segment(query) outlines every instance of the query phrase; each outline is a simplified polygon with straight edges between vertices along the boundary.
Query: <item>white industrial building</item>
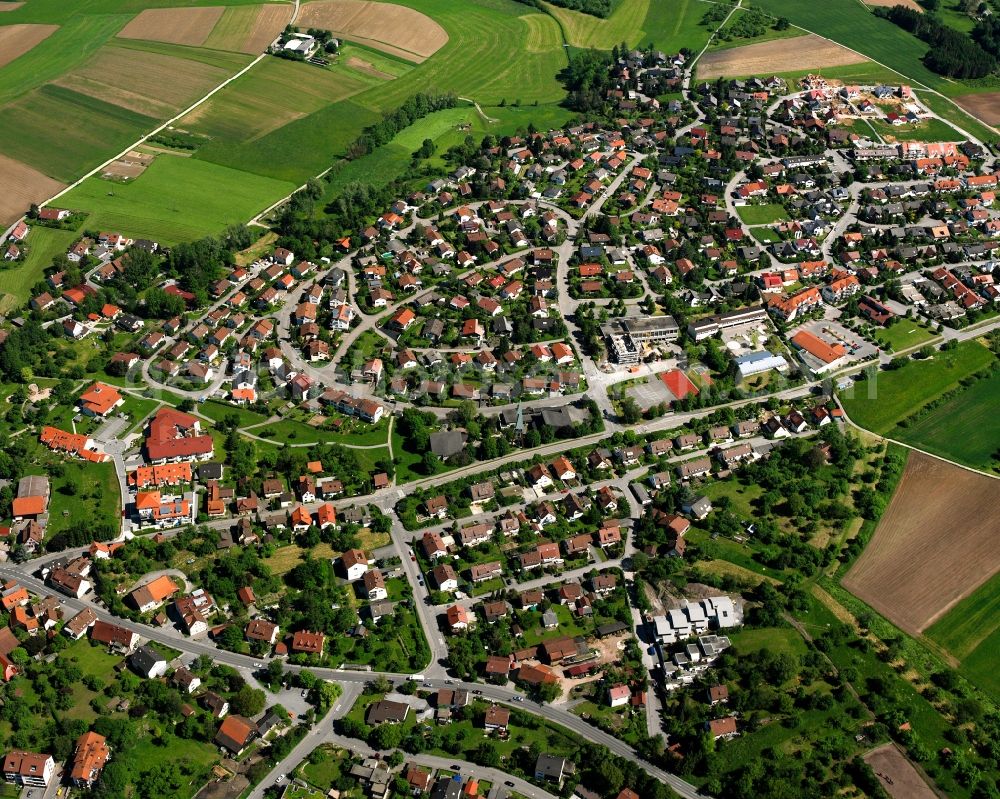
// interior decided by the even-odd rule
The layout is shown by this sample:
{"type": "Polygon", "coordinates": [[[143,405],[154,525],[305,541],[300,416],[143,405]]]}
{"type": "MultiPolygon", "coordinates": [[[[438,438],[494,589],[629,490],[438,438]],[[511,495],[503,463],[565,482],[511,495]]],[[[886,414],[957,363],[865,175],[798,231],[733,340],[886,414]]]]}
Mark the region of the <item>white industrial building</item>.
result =
{"type": "Polygon", "coordinates": [[[761,350],[744,354],[733,358],[737,371],[738,382],[741,382],[747,378],[773,370],[785,373],[789,367],[787,360],[782,356],[776,355],[767,350],[761,350]]]}

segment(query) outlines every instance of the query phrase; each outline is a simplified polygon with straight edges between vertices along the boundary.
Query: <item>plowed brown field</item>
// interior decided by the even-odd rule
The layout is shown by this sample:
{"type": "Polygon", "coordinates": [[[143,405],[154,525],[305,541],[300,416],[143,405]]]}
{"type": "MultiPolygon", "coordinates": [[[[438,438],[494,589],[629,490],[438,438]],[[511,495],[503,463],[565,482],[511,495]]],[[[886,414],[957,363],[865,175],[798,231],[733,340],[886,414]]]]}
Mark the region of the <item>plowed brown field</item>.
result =
{"type": "Polygon", "coordinates": [[[315,27],[330,30],[335,36],[353,41],[415,61],[423,61],[446,43],[449,37],[443,27],[429,17],[413,9],[404,6],[364,0],[338,0],[331,2],[322,0],[301,6],[297,24],[301,28],[315,27]]]}
{"type": "Polygon", "coordinates": [[[30,50],[58,29],[58,25],[32,24],[14,24],[0,27],[0,68],[30,50]]]}
{"type": "Polygon", "coordinates": [[[221,5],[217,7],[148,9],[141,12],[122,29],[118,35],[123,38],[138,39],[184,45],[197,46],[202,45],[225,10],[221,5]]]}
{"type": "Polygon", "coordinates": [[[0,195],[0,226],[5,228],[28,210],[30,205],[45,200],[64,188],[64,184],[50,178],[29,166],[9,158],[0,153],[0,186],[4,187],[0,195]]]}
{"type": "Polygon", "coordinates": [[[953,98],[960,106],[987,124],[993,126],[1000,125],[1000,92],[985,92],[965,95],[953,98]]]}
{"type": "Polygon", "coordinates": [[[813,34],[708,52],[697,62],[697,75],[699,79],[760,75],[847,65],[867,61],[865,57],[848,49],[813,34]]]}
{"type": "Polygon", "coordinates": [[[903,477],[869,544],[843,580],[843,585],[906,632],[916,635],[1000,569],[1000,547],[997,532],[1000,528],[1000,481],[912,451],[903,477]]]}

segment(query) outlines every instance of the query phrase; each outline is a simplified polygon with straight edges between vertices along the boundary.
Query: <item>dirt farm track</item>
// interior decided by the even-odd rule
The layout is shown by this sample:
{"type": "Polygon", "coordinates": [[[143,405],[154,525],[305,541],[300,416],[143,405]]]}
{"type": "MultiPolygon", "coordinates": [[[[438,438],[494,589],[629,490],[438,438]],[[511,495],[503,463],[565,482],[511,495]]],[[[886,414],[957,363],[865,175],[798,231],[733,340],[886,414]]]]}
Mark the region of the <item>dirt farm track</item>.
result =
{"type": "Polygon", "coordinates": [[[866,58],[844,47],[812,34],[707,52],[697,63],[697,79],[710,79],[718,77],[735,77],[839,66],[864,62],[866,58]]]}
{"type": "Polygon", "coordinates": [[[1000,569],[1000,547],[997,543],[997,532],[1000,528],[1000,481],[952,465],[918,452],[911,452],[904,475],[869,544],[842,582],[845,587],[908,633],[916,635],[1000,569]]]}

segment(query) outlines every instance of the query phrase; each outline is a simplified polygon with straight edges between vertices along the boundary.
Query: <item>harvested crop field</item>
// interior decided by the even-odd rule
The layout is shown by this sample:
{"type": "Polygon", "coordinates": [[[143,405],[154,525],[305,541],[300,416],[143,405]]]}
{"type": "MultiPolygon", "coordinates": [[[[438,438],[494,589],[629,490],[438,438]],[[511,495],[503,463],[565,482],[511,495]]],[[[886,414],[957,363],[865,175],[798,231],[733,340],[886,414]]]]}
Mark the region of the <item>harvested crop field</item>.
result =
{"type": "Polygon", "coordinates": [[[996,546],[996,530],[1000,528],[1000,482],[918,452],[911,452],[903,477],[870,542],[842,582],[845,587],[906,632],[917,635],[1000,569],[1000,547],[996,546]]]}
{"type": "Polygon", "coordinates": [[[985,123],[992,126],[1000,125],[1000,92],[985,92],[963,95],[953,98],[958,105],[985,123]]]}
{"type": "Polygon", "coordinates": [[[423,61],[443,46],[448,40],[448,35],[444,28],[428,16],[408,7],[365,0],[339,0],[333,2],[321,1],[304,4],[301,8],[297,23],[302,28],[316,27],[330,30],[334,35],[419,62],[423,61]]]}
{"type": "Polygon", "coordinates": [[[914,766],[899,750],[894,744],[887,744],[870,752],[863,758],[879,778],[882,786],[893,799],[937,799],[937,795],[928,785],[914,766]]]}
{"type": "Polygon", "coordinates": [[[58,29],[58,25],[28,24],[15,24],[0,27],[0,67],[4,66],[29,51],[38,44],[47,38],[58,29]]]}
{"type": "Polygon", "coordinates": [[[6,156],[0,153],[0,183],[5,189],[0,195],[0,223],[4,228],[24,214],[32,203],[37,203],[46,199],[64,188],[66,185],[50,178],[29,166],[6,156]]]}
{"type": "Polygon", "coordinates": [[[188,105],[227,78],[230,72],[220,67],[184,58],[111,45],[102,48],[95,57],[82,67],[62,77],[57,84],[78,92],[154,118],[167,118],[188,105]]]}
{"type": "Polygon", "coordinates": [[[202,46],[225,11],[223,6],[215,7],[147,9],[141,12],[120,31],[118,36],[122,38],[138,39],[193,46],[202,46]]]}
{"type": "Polygon", "coordinates": [[[697,63],[697,75],[699,79],[709,79],[719,77],[736,77],[815,69],[860,63],[868,60],[864,56],[813,34],[790,39],[764,42],[706,53],[697,63]]]}
{"type": "Polygon", "coordinates": [[[290,21],[293,8],[291,4],[269,4],[258,6],[237,6],[227,7],[224,13],[203,43],[205,47],[255,55],[264,51],[290,21]]]}

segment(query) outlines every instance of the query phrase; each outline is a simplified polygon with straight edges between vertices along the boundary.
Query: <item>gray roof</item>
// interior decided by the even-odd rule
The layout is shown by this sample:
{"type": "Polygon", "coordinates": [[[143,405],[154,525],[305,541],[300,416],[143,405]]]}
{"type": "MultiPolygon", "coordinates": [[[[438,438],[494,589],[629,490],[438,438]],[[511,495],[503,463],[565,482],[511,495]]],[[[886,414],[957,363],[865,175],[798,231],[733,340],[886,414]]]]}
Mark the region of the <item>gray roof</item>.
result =
{"type": "Polygon", "coordinates": [[[147,675],[153,667],[159,662],[166,663],[166,659],[155,650],[147,645],[142,645],[131,655],[131,662],[134,668],[147,675]]]}
{"type": "Polygon", "coordinates": [[[432,452],[442,458],[446,458],[454,455],[462,451],[465,445],[467,438],[466,434],[462,431],[452,430],[454,431],[441,431],[431,434],[430,439],[430,446],[432,452]]]}

